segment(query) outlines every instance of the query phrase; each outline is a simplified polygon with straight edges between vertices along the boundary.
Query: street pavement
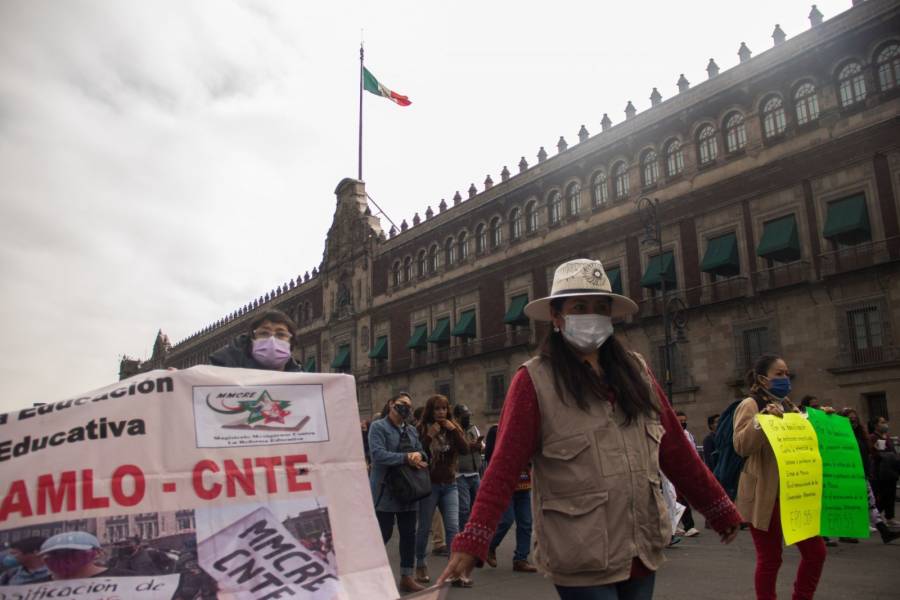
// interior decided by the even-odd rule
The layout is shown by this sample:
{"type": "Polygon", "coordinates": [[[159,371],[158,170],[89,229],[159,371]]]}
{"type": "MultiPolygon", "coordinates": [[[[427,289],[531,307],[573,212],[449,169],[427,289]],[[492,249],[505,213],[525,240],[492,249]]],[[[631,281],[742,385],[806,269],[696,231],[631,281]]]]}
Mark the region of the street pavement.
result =
{"type": "MultiPolygon", "coordinates": [[[[754,600],[753,579],[755,556],[752,541],[748,531],[742,531],[735,542],[727,546],[722,545],[713,531],[703,529],[700,536],[683,540],[679,545],[666,551],[667,561],[657,574],[654,600],[754,600]]],[[[886,546],[875,534],[857,544],[840,543],[838,547],[828,548],[828,556],[816,596],[816,600],[900,600],[900,539],[886,546]]],[[[516,573],[511,568],[515,533],[512,529],[498,550],[498,568],[486,567],[473,571],[475,586],[470,589],[452,589],[449,596],[451,600],[473,599],[522,600],[558,598],[550,581],[539,574],[516,573]]],[[[799,553],[795,547],[785,548],[784,559],[778,582],[778,597],[786,600],[791,598],[792,584],[799,560],[799,553]]],[[[396,530],[387,548],[390,562],[395,574],[400,573],[396,530]]],[[[448,563],[446,558],[429,556],[428,563],[433,582],[448,563]]]]}

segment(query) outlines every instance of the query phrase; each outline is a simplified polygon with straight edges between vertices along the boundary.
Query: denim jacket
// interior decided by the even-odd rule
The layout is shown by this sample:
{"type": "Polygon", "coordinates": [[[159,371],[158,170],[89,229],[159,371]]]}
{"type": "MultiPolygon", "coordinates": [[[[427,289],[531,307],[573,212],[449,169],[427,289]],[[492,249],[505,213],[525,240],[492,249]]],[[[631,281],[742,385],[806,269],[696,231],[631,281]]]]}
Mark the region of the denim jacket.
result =
{"type": "MultiPolygon", "coordinates": [[[[370,484],[376,511],[386,512],[401,512],[417,510],[418,502],[403,505],[393,498],[383,481],[389,467],[406,464],[406,453],[398,451],[400,444],[401,428],[397,427],[386,417],[375,421],[369,427],[368,436],[371,461],[370,484]]],[[[424,452],[416,431],[414,427],[407,425],[401,425],[408,435],[410,443],[415,451],[424,452]]]]}

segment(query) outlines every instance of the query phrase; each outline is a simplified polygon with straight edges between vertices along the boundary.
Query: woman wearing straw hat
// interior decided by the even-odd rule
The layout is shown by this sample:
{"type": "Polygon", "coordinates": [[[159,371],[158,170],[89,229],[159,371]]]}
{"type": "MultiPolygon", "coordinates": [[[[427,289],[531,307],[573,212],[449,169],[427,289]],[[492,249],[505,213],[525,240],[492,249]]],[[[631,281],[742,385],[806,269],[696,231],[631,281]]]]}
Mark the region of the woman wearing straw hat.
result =
{"type": "Polygon", "coordinates": [[[438,582],[468,576],[476,562],[485,559],[494,530],[511,497],[520,471],[530,461],[533,465],[535,560],[539,569],[552,578],[561,599],[643,600],[652,597],[655,571],[663,561],[663,551],[670,538],[670,525],[660,487],[660,469],[679,489],[690,503],[706,516],[725,544],[735,539],[741,519],[735,507],[688,442],[667,399],[640,356],[627,350],[614,335],[612,320],[633,314],[639,309],[632,299],[613,293],[601,262],[580,258],[560,265],[555,273],[550,296],[530,302],[524,311],[532,319],[551,322],[553,326],[541,347],[540,355],[526,362],[513,378],[502,410],[496,447],[466,529],[454,539],[452,558],[438,582]]]}

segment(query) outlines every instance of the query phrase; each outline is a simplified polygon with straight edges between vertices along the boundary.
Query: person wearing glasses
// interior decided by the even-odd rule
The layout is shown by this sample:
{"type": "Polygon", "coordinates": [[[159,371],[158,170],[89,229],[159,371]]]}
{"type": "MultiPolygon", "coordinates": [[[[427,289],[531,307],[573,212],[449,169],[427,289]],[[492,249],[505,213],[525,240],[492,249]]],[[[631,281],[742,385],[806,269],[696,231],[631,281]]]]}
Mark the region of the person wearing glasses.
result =
{"type": "Polygon", "coordinates": [[[292,357],[295,340],[296,327],[293,321],[284,313],[278,310],[268,310],[251,322],[248,332],[235,337],[230,344],[210,354],[209,361],[211,365],[237,368],[262,369],[290,372],[302,371],[301,367],[292,357]]]}

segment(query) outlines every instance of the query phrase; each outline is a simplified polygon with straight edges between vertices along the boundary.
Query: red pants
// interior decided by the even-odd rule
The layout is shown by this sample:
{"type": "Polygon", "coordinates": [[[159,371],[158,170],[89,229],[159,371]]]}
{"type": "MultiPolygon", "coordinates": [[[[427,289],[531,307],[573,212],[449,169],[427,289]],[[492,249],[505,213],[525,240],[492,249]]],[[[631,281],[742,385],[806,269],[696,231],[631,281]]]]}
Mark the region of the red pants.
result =
{"type": "MultiPolygon", "coordinates": [[[[757,558],[755,576],[755,585],[757,600],[776,600],[776,582],[779,569],[782,563],[782,532],[779,503],[776,501],[768,531],[764,531],[751,526],[750,530],[755,547],[757,558]]],[[[817,536],[795,544],[802,555],[794,585],[793,600],[811,600],[815,593],[827,553],[823,539],[817,536]]]]}

